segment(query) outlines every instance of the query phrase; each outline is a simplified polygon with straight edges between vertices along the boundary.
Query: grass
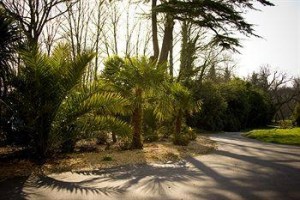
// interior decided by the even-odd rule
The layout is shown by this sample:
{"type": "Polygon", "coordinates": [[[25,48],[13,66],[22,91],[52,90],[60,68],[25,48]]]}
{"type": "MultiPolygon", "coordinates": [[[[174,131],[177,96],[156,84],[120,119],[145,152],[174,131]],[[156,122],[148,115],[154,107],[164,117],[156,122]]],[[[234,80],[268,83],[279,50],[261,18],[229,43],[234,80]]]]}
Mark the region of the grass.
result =
{"type": "Polygon", "coordinates": [[[245,134],[245,136],[251,138],[266,142],[281,144],[292,145],[296,145],[300,146],[300,128],[295,128],[285,129],[276,128],[272,129],[259,129],[253,130],[245,134]]]}

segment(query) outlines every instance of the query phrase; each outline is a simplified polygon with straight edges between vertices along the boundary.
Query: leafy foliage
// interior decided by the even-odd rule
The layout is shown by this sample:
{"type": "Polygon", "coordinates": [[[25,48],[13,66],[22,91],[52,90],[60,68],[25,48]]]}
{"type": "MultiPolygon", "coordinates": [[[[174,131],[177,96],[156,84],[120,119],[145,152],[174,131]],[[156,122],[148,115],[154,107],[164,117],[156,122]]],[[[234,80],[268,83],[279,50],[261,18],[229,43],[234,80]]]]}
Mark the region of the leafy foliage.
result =
{"type": "MultiPolygon", "coordinates": [[[[12,127],[10,121],[11,116],[13,112],[13,109],[9,103],[9,96],[11,85],[10,83],[12,74],[16,72],[13,68],[13,64],[16,59],[16,55],[21,39],[18,27],[12,18],[0,7],[0,116],[1,114],[0,123],[0,130],[1,136],[2,134],[6,137],[7,141],[12,141],[17,139],[13,133],[12,127]]],[[[19,141],[25,138],[18,138],[19,141]]]]}
{"type": "Polygon", "coordinates": [[[116,132],[122,136],[130,134],[131,128],[127,123],[115,117],[116,114],[122,114],[126,112],[125,108],[127,101],[118,94],[104,90],[105,86],[101,82],[86,86],[82,84],[82,78],[89,63],[95,55],[91,52],[86,52],[74,58],[72,57],[69,45],[59,45],[54,50],[52,55],[48,56],[38,51],[39,50],[22,52],[22,58],[24,65],[20,66],[19,74],[15,76],[13,83],[15,88],[15,104],[17,109],[15,118],[20,119],[23,125],[17,128],[26,131],[31,139],[31,146],[35,148],[35,153],[42,157],[46,156],[49,151],[61,147],[66,151],[71,151],[76,141],[83,138],[94,137],[102,131],[109,131],[116,132]]]}
{"type": "Polygon", "coordinates": [[[173,107],[174,125],[175,127],[174,144],[181,145],[187,145],[189,138],[186,134],[181,134],[182,130],[182,126],[184,117],[184,114],[191,113],[195,111],[200,109],[200,105],[196,103],[193,99],[192,95],[189,90],[185,87],[178,83],[173,83],[171,86],[171,94],[172,100],[171,100],[173,107]]]}
{"type": "Polygon", "coordinates": [[[264,126],[271,121],[273,114],[270,99],[266,93],[247,82],[239,79],[235,79],[226,83],[216,84],[210,81],[203,83],[200,88],[195,87],[194,92],[195,98],[201,99],[203,103],[201,111],[188,118],[188,125],[195,127],[215,131],[220,130],[233,131],[237,131],[241,129],[252,127],[259,127],[264,126]]]}
{"type": "Polygon", "coordinates": [[[293,117],[295,122],[296,122],[297,126],[300,127],[300,104],[299,102],[295,108],[293,117]]]}
{"type": "MultiPolygon", "coordinates": [[[[175,19],[181,21],[185,21],[187,20],[196,25],[200,27],[205,28],[211,30],[214,35],[211,42],[213,44],[217,44],[221,46],[226,49],[230,48],[235,50],[235,47],[241,46],[238,39],[234,37],[232,33],[237,31],[243,34],[248,35],[253,35],[257,36],[254,32],[253,25],[246,22],[242,14],[246,9],[255,9],[254,5],[254,1],[250,0],[226,1],[204,0],[184,1],[186,0],[171,0],[169,1],[164,1],[159,5],[157,7],[155,11],[169,14],[175,19]]],[[[257,2],[267,6],[274,6],[271,2],[264,0],[257,0],[257,2]]]]}
{"type": "Polygon", "coordinates": [[[123,97],[127,99],[130,103],[129,108],[131,113],[130,115],[133,128],[132,143],[132,148],[142,148],[143,145],[141,135],[142,135],[143,117],[143,113],[148,104],[149,103],[154,101],[153,97],[154,98],[157,93],[163,92],[163,87],[168,79],[166,71],[166,65],[157,65],[156,62],[150,60],[145,57],[137,58],[125,58],[123,59],[117,56],[115,56],[107,59],[105,63],[105,68],[103,73],[103,77],[108,81],[108,85],[115,91],[120,92],[123,97]]]}
{"type": "Polygon", "coordinates": [[[206,81],[199,87],[194,87],[193,92],[194,97],[195,99],[199,99],[202,101],[202,105],[201,110],[193,115],[188,116],[188,125],[208,130],[216,131],[217,130],[222,130],[224,126],[222,118],[225,111],[227,107],[227,104],[224,97],[222,95],[219,86],[211,81],[206,81]]]}
{"type": "Polygon", "coordinates": [[[48,56],[36,50],[22,52],[22,59],[24,63],[19,69],[19,74],[14,77],[13,85],[16,89],[17,99],[17,103],[21,103],[23,106],[18,105],[19,110],[18,111],[19,118],[24,122],[24,125],[30,135],[37,154],[41,156],[45,156],[48,150],[49,134],[51,130],[52,124],[60,106],[70,91],[77,85],[81,83],[81,78],[85,70],[87,65],[93,57],[93,53],[87,52],[73,59],[70,54],[70,49],[68,45],[59,45],[54,51],[52,55],[48,56]]]}
{"type": "Polygon", "coordinates": [[[105,91],[105,85],[99,83],[91,86],[83,86],[81,85],[73,89],[62,103],[53,122],[53,127],[51,131],[52,144],[56,146],[63,145],[62,147],[64,151],[72,151],[77,140],[94,137],[101,137],[104,132],[113,132],[122,137],[128,137],[131,133],[131,127],[124,121],[115,117],[119,114],[125,114],[126,110],[125,108],[129,103],[117,93],[105,91]]]}

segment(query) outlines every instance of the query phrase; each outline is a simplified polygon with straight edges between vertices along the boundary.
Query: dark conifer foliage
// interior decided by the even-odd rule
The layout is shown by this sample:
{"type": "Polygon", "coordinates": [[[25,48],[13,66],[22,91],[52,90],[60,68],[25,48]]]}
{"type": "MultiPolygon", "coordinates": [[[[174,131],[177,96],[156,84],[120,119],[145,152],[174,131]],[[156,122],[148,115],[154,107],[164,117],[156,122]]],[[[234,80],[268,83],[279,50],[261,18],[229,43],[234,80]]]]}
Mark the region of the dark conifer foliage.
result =
{"type": "Polygon", "coordinates": [[[234,32],[239,32],[243,34],[248,36],[252,35],[257,36],[254,31],[253,24],[248,23],[243,16],[243,13],[247,10],[252,9],[256,10],[254,4],[258,2],[259,3],[265,6],[273,6],[274,4],[269,1],[263,0],[222,0],[224,1],[216,0],[170,0],[168,1],[164,1],[156,7],[156,12],[166,13],[170,15],[176,20],[185,21],[187,20],[201,27],[206,28],[212,31],[213,35],[212,43],[217,44],[223,47],[223,48],[236,50],[236,46],[237,47],[241,46],[238,39],[233,36],[234,32]]]}

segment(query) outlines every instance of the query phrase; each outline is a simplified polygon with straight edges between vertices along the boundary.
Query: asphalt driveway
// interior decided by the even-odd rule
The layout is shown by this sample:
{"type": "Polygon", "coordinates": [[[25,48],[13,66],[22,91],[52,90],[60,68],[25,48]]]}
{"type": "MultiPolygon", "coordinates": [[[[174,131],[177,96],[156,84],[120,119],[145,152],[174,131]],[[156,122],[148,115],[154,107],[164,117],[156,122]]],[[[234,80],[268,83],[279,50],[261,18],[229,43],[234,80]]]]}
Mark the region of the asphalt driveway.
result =
{"type": "Polygon", "coordinates": [[[262,143],[255,140],[244,138],[238,133],[225,133],[210,136],[218,143],[218,149],[209,155],[194,157],[190,157],[181,162],[162,165],[139,165],[113,168],[108,170],[101,170],[76,172],[70,172],[58,174],[53,174],[49,176],[32,176],[16,180],[9,180],[0,183],[0,199],[102,199],[179,199],[238,200],[247,199],[251,200],[262,199],[279,200],[300,199],[300,147],[262,143]]]}

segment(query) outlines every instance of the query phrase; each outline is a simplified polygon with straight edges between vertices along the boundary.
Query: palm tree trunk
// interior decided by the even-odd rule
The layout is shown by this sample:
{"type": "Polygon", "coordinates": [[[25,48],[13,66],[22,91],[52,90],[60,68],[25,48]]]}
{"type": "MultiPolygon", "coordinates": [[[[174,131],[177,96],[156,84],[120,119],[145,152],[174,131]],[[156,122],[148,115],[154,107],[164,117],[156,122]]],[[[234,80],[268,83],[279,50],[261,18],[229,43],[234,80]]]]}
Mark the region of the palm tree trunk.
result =
{"type": "MultiPolygon", "coordinates": [[[[142,125],[142,104],[140,103],[138,103],[134,109],[132,118],[133,130],[133,135],[131,147],[133,149],[142,149],[143,147],[141,135],[142,125]]],[[[142,95],[142,91],[141,89],[137,89],[136,92],[136,98],[139,99],[140,99],[142,95]]]]}
{"type": "Polygon", "coordinates": [[[116,133],[114,132],[112,132],[112,137],[113,143],[116,143],[117,141],[116,133]]]}
{"type": "Polygon", "coordinates": [[[181,133],[182,121],[182,117],[183,115],[181,109],[178,113],[177,117],[176,115],[175,126],[175,137],[179,137],[180,133],[181,133]]]}
{"type": "Polygon", "coordinates": [[[37,131],[36,150],[36,154],[38,158],[43,160],[46,156],[48,148],[48,143],[50,128],[50,126],[46,118],[47,117],[43,117],[45,116],[39,118],[41,119],[37,121],[37,126],[36,133],[37,131]]]}

